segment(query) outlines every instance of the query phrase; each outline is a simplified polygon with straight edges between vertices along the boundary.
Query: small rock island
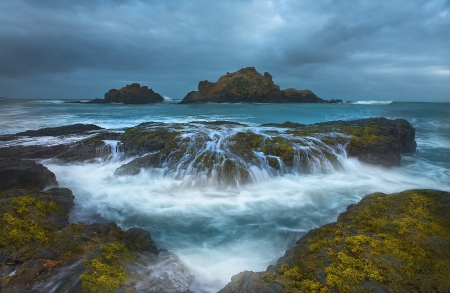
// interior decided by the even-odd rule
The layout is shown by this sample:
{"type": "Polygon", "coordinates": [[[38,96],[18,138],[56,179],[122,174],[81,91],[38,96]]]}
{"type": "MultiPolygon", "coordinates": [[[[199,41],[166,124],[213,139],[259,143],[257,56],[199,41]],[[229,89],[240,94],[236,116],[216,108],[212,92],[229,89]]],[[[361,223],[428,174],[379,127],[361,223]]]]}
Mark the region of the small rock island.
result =
{"type": "Polygon", "coordinates": [[[164,98],[159,94],[150,89],[146,86],[142,86],[138,83],[134,83],[123,87],[120,90],[114,89],[109,90],[104,96],[104,99],[95,99],[88,102],[91,103],[101,103],[99,104],[108,103],[112,103],[135,104],[145,104],[163,102],[164,98]]]}
{"type": "Polygon", "coordinates": [[[285,90],[280,90],[280,87],[272,82],[272,76],[266,71],[263,76],[253,67],[248,67],[232,73],[229,73],[219,78],[218,82],[200,81],[198,87],[198,91],[193,91],[187,94],[180,104],[213,102],[218,103],[238,103],[242,102],[247,103],[325,103],[329,102],[318,97],[311,90],[298,90],[293,88],[289,88],[285,90]]]}

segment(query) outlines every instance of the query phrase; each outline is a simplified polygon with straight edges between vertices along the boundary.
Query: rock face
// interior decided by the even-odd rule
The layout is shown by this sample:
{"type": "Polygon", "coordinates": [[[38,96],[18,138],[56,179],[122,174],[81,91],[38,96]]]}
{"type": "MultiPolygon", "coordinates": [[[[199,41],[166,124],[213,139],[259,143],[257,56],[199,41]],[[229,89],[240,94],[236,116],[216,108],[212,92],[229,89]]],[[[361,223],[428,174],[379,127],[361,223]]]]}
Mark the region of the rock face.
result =
{"type": "Polygon", "coordinates": [[[112,103],[135,104],[146,104],[162,102],[165,101],[163,97],[146,86],[141,87],[139,83],[135,83],[122,87],[120,90],[114,89],[109,90],[104,96],[104,99],[99,99],[92,100],[88,103],[112,103]]]}
{"type": "Polygon", "coordinates": [[[309,90],[298,90],[290,88],[282,91],[278,85],[275,85],[270,74],[266,72],[262,75],[253,67],[248,67],[232,73],[228,73],[220,78],[217,82],[213,83],[208,81],[201,81],[198,86],[198,91],[194,91],[187,94],[185,98],[181,101],[182,104],[191,103],[202,103],[206,102],[225,103],[253,102],[254,103],[325,103],[326,101],[319,98],[309,90]]]}
{"type": "Polygon", "coordinates": [[[350,205],[345,212],[339,215],[337,222],[331,223],[310,231],[298,241],[296,246],[285,253],[274,266],[269,266],[266,272],[255,273],[246,271],[232,277],[231,282],[222,289],[220,293],[257,292],[450,292],[450,283],[448,276],[450,268],[450,192],[431,190],[410,190],[400,193],[387,195],[382,193],[374,193],[363,198],[358,204],[350,205]]]}

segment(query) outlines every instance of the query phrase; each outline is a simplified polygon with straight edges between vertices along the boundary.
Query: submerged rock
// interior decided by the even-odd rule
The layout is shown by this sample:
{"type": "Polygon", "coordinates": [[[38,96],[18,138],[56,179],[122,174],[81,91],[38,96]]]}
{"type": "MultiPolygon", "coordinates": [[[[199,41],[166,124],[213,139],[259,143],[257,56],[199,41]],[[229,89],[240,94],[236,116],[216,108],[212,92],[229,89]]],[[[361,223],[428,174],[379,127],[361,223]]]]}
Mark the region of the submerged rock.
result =
{"type": "Polygon", "coordinates": [[[89,101],[89,103],[112,103],[135,104],[145,104],[163,102],[164,98],[159,94],[150,89],[146,86],[141,87],[139,83],[135,83],[122,87],[120,90],[114,89],[109,90],[104,96],[104,99],[97,99],[89,101]]]}
{"type": "Polygon", "coordinates": [[[251,272],[244,272],[232,277],[231,282],[222,289],[220,293],[243,292],[268,292],[268,288],[276,292],[446,292],[450,291],[450,283],[448,276],[450,269],[450,192],[431,190],[410,190],[394,194],[373,193],[365,197],[357,204],[350,205],[345,212],[340,214],[336,222],[311,230],[298,241],[295,247],[287,251],[283,257],[278,260],[276,266],[269,266],[266,272],[255,273],[251,272]]]}
{"type": "Polygon", "coordinates": [[[262,75],[253,67],[248,67],[232,73],[228,73],[220,78],[217,82],[213,83],[206,80],[199,82],[198,91],[194,91],[187,94],[185,98],[181,101],[182,104],[191,103],[202,103],[206,102],[225,103],[238,103],[242,102],[263,103],[325,103],[326,101],[319,98],[309,90],[300,90],[292,89],[280,90],[280,87],[272,82],[272,76],[266,72],[262,75]]]}

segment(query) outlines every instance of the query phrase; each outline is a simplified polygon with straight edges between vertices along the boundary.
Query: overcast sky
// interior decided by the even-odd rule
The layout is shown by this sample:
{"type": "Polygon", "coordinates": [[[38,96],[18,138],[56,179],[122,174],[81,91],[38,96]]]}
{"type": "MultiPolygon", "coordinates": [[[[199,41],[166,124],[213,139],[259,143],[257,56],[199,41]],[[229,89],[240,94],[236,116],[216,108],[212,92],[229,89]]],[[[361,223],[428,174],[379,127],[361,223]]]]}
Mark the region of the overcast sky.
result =
{"type": "Polygon", "coordinates": [[[270,72],[275,83],[284,88],[309,89],[324,99],[420,101],[450,101],[450,0],[413,1],[409,0],[372,1],[262,0],[147,0],[0,0],[0,96],[12,98],[35,98],[86,99],[101,98],[111,88],[118,88],[136,82],[146,85],[162,95],[181,100],[189,91],[196,90],[200,80],[216,81],[221,75],[253,65],[260,73],[270,72]]]}

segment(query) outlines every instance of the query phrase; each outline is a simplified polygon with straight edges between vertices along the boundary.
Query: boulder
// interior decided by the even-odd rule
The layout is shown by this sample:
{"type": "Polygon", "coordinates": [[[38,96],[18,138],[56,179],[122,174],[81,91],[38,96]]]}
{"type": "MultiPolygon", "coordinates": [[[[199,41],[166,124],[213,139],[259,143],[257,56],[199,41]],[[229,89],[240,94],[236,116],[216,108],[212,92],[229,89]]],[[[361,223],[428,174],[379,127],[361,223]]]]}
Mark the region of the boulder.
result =
{"type": "Polygon", "coordinates": [[[225,103],[238,103],[242,102],[261,103],[324,103],[326,101],[319,98],[309,90],[301,90],[289,89],[281,91],[279,86],[272,81],[272,76],[266,72],[262,75],[253,67],[248,67],[232,73],[228,73],[220,78],[217,82],[201,81],[198,86],[198,91],[194,91],[187,94],[185,98],[181,101],[181,104],[192,103],[202,103],[206,102],[225,103]]]}

